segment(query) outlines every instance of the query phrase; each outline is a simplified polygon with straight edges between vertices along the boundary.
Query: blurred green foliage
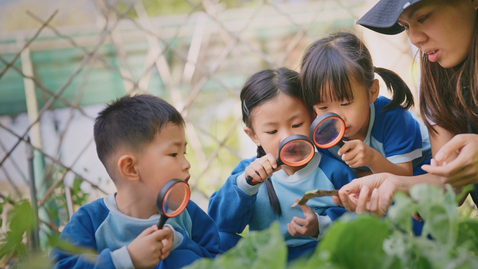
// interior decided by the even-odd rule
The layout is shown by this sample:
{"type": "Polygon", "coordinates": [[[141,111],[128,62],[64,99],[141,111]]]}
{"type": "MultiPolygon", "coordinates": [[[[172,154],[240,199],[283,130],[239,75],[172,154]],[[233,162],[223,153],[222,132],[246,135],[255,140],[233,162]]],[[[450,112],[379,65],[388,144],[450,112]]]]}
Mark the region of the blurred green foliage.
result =
{"type": "MultiPolygon", "coordinates": [[[[44,240],[40,250],[35,252],[32,251],[31,241],[28,239],[32,232],[33,226],[33,211],[29,200],[23,199],[14,202],[10,197],[0,196],[0,215],[6,210],[6,219],[0,219],[0,227],[5,224],[7,228],[7,233],[0,233],[0,268],[7,266],[13,268],[51,268],[48,257],[49,252],[58,243],[59,237],[59,231],[50,229],[52,228],[44,224],[40,224],[40,233],[44,240]]],[[[55,190],[44,204],[48,217],[52,220],[58,220],[52,225],[64,225],[69,221],[69,217],[65,195],[65,189],[62,182],[55,190]]],[[[72,203],[74,207],[78,207],[86,203],[89,194],[82,191],[80,186],[83,181],[75,177],[73,181],[73,186],[70,190],[71,194],[72,203]]],[[[60,176],[62,171],[61,170],[55,175],[60,176]]]]}
{"type": "Polygon", "coordinates": [[[409,197],[403,193],[397,193],[394,200],[395,204],[391,206],[388,215],[383,218],[368,214],[356,215],[345,215],[331,225],[311,256],[300,258],[289,263],[285,259],[287,250],[277,224],[263,231],[250,232],[249,237],[241,239],[237,245],[229,251],[215,259],[204,259],[196,262],[187,268],[191,269],[208,268],[291,268],[295,269],[322,268],[443,268],[478,268],[478,220],[459,217],[457,204],[458,198],[450,186],[445,193],[439,186],[421,184],[411,188],[409,197]],[[418,211],[424,220],[424,231],[420,237],[413,234],[410,215],[418,211]]]}

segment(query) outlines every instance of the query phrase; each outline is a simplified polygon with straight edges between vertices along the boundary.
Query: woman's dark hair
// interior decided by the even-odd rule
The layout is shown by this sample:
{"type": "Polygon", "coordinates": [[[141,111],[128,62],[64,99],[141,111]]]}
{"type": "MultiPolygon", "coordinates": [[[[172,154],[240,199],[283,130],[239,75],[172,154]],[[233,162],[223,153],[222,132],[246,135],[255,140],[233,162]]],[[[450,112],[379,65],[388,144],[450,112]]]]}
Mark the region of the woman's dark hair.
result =
{"type": "MultiPolygon", "coordinates": [[[[301,100],[301,89],[298,77],[298,73],[292,70],[285,68],[274,69],[268,69],[256,73],[248,79],[241,91],[240,95],[242,107],[242,118],[244,123],[253,131],[252,124],[252,114],[255,107],[274,99],[281,93],[301,100]]],[[[281,216],[281,208],[270,178],[266,180],[267,191],[269,196],[269,199],[273,212],[281,216]]],[[[257,150],[257,157],[259,158],[267,154],[260,145],[257,150]]]]}
{"type": "MultiPolygon", "coordinates": [[[[420,112],[426,118],[453,134],[466,133],[471,131],[477,134],[478,130],[478,72],[478,13],[475,19],[472,41],[467,58],[457,67],[447,69],[442,67],[436,62],[429,62],[427,54],[421,53],[420,69],[421,73],[420,86],[420,112]]],[[[431,135],[436,134],[436,131],[427,119],[425,123],[431,135]]]]}
{"type": "Polygon", "coordinates": [[[388,89],[393,95],[392,101],[383,108],[383,112],[396,107],[407,109],[414,105],[413,96],[410,90],[404,81],[395,73],[387,69],[374,67],[371,56],[368,50],[361,40],[353,34],[344,32],[339,32],[314,42],[307,49],[303,57],[301,65],[300,79],[303,89],[303,99],[307,106],[313,106],[326,100],[334,101],[353,100],[353,92],[351,86],[351,79],[355,79],[356,82],[362,84],[368,88],[372,86],[374,79],[374,73],[380,74],[388,89]]]}

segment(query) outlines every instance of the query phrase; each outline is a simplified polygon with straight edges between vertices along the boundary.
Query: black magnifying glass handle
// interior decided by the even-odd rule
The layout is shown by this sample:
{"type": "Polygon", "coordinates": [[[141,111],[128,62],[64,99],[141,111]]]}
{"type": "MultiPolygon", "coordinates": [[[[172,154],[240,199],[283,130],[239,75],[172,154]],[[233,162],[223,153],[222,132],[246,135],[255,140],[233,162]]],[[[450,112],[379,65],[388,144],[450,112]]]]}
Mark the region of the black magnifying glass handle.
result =
{"type": "Polygon", "coordinates": [[[158,227],[158,229],[162,229],[164,226],[164,225],[169,218],[167,216],[163,215],[162,216],[161,214],[160,219],[157,225],[158,227]]]}
{"type": "Polygon", "coordinates": [[[336,145],[339,146],[340,149],[344,144],[343,140],[339,140],[336,145]]]}

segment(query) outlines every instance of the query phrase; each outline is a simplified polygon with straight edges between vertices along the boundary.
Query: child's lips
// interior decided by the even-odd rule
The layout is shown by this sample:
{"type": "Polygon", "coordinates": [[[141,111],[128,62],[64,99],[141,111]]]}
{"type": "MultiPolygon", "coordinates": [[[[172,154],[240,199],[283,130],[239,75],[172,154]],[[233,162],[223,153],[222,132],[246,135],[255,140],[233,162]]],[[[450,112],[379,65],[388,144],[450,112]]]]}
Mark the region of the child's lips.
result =
{"type": "Polygon", "coordinates": [[[347,133],[349,131],[350,127],[346,127],[344,133],[347,133]]]}
{"type": "Polygon", "coordinates": [[[189,176],[184,180],[187,184],[190,178],[190,176],[189,176]]]}

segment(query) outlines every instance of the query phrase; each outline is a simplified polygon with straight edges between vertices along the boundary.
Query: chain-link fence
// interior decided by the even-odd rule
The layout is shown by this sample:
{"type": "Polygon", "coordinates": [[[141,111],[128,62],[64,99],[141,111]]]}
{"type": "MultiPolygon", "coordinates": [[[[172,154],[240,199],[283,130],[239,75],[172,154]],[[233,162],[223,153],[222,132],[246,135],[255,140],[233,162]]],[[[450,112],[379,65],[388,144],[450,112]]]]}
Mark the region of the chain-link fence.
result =
{"type": "Polygon", "coordinates": [[[306,47],[316,39],[337,31],[352,31],[364,38],[374,55],[394,48],[394,53],[374,57],[377,66],[384,66],[402,74],[412,89],[416,89],[412,74],[412,51],[406,38],[402,35],[372,42],[373,34],[357,32],[355,21],[369,5],[369,1],[349,0],[285,1],[244,1],[192,0],[164,1],[183,9],[178,14],[157,16],[151,12],[151,1],[114,1],[86,0],[95,19],[76,26],[62,26],[54,23],[61,10],[50,10],[48,16],[26,8],[25,18],[38,24],[37,30],[20,30],[5,32],[0,36],[0,116],[0,194],[13,201],[30,196],[29,182],[35,181],[37,202],[40,212],[40,224],[55,232],[67,221],[80,203],[115,192],[114,187],[96,155],[93,139],[94,118],[105,104],[125,94],[148,93],[164,98],[176,107],[185,118],[188,144],[188,158],[192,165],[190,183],[193,193],[192,199],[205,208],[210,194],[220,187],[238,160],[254,155],[255,149],[242,130],[239,93],[243,84],[248,77],[259,70],[284,66],[299,71],[299,62],[306,47]],[[378,42],[386,42],[377,47],[373,46],[378,42]],[[26,154],[31,146],[33,154],[26,154]]]}

